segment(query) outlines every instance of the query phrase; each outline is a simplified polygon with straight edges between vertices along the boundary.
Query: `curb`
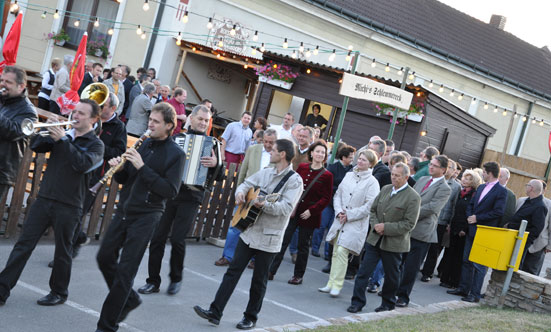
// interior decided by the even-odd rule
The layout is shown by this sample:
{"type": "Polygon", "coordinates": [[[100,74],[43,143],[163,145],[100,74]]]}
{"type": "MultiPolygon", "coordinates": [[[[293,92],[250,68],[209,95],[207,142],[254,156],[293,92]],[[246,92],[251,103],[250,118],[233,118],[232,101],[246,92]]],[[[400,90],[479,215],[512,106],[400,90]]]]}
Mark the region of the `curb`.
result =
{"type": "Polygon", "coordinates": [[[257,328],[250,331],[256,332],[289,332],[298,331],[333,325],[342,325],[352,323],[357,323],[377,320],[400,316],[433,313],[464,308],[480,306],[480,303],[471,303],[457,300],[443,302],[430,304],[425,306],[400,308],[391,311],[381,312],[380,313],[372,312],[359,314],[355,314],[336,318],[329,318],[325,320],[321,320],[310,322],[303,322],[263,328],[257,328]]]}

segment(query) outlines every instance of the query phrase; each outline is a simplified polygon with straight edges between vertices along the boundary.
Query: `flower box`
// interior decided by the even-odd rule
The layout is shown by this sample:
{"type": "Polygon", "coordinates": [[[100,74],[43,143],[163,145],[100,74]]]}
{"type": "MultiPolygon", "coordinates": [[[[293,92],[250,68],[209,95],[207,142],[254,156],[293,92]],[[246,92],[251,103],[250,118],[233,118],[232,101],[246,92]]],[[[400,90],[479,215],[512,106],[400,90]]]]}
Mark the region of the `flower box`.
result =
{"type": "Polygon", "coordinates": [[[62,47],[66,42],[65,40],[57,40],[59,41],[55,41],[55,44],[58,46],[62,47]]]}
{"type": "Polygon", "coordinates": [[[269,79],[269,78],[265,76],[259,75],[259,81],[262,82],[279,87],[284,88],[282,89],[290,90],[292,87],[294,83],[290,82],[288,82],[276,79],[269,79]]]}

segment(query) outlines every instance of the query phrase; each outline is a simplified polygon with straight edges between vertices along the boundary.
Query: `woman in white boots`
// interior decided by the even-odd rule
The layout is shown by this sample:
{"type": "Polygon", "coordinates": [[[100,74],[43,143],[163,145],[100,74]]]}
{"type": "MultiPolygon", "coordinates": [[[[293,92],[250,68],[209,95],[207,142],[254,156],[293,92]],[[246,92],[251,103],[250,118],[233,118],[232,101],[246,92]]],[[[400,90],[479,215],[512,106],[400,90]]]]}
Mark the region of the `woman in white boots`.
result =
{"type": "Polygon", "coordinates": [[[333,200],[336,217],[325,239],[334,245],[329,281],[325,287],[319,288],[320,292],[329,293],[333,297],[337,297],[343,287],[349,254],[359,255],[364,245],[369,226],[369,214],[372,203],[380,191],[378,181],[372,175],[372,169],[377,163],[379,159],[373,150],[366,149],[359,152],[357,163],[352,172],[347,173],[335,194],[333,200]]]}

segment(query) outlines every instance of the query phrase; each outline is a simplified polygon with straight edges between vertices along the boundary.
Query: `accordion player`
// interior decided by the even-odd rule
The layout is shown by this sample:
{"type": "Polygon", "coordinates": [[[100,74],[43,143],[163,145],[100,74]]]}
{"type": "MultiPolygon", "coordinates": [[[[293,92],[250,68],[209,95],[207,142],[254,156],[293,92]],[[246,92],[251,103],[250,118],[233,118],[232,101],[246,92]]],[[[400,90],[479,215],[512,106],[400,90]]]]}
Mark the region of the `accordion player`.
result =
{"type": "Polygon", "coordinates": [[[177,134],[174,138],[175,142],[184,150],[185,158],[184,173],[182,179],[182,184],[193,190],[208,190],[212,187],[214,180],[220,180],[223,176],[223,164],[221,158],[220,143],[216,138],[200,134],[195,134],[192,129],[186,133],[177,134]],[[217,161],[216,167],[209,167],[201,165],[201,157],[210,157],[214,151],[217,161]]]}

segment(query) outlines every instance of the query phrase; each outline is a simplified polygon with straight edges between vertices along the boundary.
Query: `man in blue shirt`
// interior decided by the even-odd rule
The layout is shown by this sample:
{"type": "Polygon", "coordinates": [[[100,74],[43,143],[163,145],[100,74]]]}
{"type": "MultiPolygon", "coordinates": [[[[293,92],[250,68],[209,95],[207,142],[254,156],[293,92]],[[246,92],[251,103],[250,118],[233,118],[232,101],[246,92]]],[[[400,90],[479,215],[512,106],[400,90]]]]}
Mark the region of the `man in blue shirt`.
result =
{"type": "Polygon", "coordinates": [[[222,153],[222,159],[226,162],[228,168],[230,163],[234,163],[239,164],[243,161],[246,150],[250,146],[252,137],[252,131],[249,127],[252,117],[251,112],[244,112],[241,117],[240,121],[231,123],[226,127],[224,132],[221,137],[222,143],[221,147],[222,153]]]}

